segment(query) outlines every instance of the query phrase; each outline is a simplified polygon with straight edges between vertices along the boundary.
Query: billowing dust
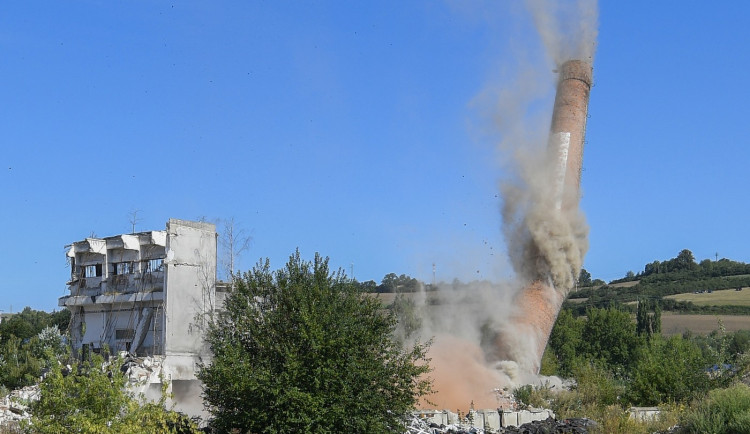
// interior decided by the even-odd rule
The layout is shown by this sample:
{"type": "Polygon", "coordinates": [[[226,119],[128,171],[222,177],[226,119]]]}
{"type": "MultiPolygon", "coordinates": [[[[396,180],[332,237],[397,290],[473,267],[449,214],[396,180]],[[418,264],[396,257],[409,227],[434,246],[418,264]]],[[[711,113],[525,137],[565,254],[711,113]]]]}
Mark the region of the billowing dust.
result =
{"type": "Polygon", "coordinates": [[[488,106],[499,141],[497,147],[502,163],[501,195],[503,231],[516,278],[498,283],[483,282],[443,284],[436,291],[416,296],[415,314],[421,319],[421,329],[410,338],[434,339],[429,355],[436,394],[428,397],[430,403],[422,403],[422,408],[458,409],[467,410],[472,401],[476,408],[496,408],[501,406],[494,391],[556,380],[538,376],[542,354],[563,300],[577,280],[588,245],[588,228],[578,206],[578,191],[565,190],[565,203],[576,205],[560,208],[555,186],[557,154],[548,148],[548,135],[552,106],[541,116],[528,115],[532,107],[550,96],[557,78],[551,71],[568,59],[575,58],[593,62],[598,14],[596,0],[553,1],[549,0],[527,0],[526,4],[546,51],[545,59],[531,69],[525,61],[519,68],[517,81],[506,83],[499,91],[479,95],[476,104],[488,106]]]}

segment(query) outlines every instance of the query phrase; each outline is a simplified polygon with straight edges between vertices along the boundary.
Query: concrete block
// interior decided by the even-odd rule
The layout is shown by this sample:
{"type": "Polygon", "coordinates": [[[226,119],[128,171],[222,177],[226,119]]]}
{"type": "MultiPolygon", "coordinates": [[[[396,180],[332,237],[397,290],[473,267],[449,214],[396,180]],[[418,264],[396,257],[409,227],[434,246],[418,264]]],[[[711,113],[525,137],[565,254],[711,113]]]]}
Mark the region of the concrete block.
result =
{"type": "Polygon", "coordinates": [[[503,411],[501,415],[501,422],[503,427],[515,426],[519,426],[518,412],[510,411],[503,411]]]}
{"type": "Polygon", "coordinates": [[[488,409],[484,409],[477,412],[482,415],[484,422],[483,430],[499,430],[501,427],[501,417],[500,413],[496,410],[488,409]]]}

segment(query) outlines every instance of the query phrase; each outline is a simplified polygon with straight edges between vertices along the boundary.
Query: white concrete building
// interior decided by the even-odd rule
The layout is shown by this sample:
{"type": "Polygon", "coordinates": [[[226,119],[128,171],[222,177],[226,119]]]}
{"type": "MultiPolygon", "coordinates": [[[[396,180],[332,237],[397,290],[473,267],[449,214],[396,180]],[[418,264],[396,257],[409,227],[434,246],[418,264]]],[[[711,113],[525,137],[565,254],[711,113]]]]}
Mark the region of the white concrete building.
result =
{"type": "MultiPolygon", "coordinates": [[[[71,277],[68,283],[70,294],[60,298],[58,304],[71,310],[71,342],[74,350],[99,352],[108,347],[111,353],[126,351],[139,356],[156,356],[161,360],[162,376],[169,382],[179,410],[195,416],[203,410],[200,401],[200,384],[195,375],[197,364],[210,355],[209,350],[203,339],[208,318],[216,309],[216,273],[217,237],[215,224],[171,219],[166,223],[166,230],[134,233],[102,238],[88,238],[71,244],[67,254],[71,268],[71,277]]],[[[161,392],[158,382],[145,389],[147,396],[156,397],[161,392]]]]}

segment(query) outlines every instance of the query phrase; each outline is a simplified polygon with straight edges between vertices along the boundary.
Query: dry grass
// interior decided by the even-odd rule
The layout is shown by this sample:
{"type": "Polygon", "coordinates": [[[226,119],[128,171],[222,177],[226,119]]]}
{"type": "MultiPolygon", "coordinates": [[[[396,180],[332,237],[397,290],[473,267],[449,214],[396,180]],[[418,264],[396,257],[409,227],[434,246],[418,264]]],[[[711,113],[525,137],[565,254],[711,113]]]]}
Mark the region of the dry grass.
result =
{"type": "Polygon", "coordinates": [[[583,303],[589,300],[589,298],[585,297],[587,298],[574,298],[576,299],[570,298],[569,298],[565,300],[571,303],[583,303]]]}
{"type": "Polygon", "coordinates": [[[641,280],[637,280],[633,281],[630,281],[619,283],[609,285],[610,287],[621,288],[626,288],[634,286],[641,282],[639,281],[641,280]]]}
{"type": "Polygon", "coordinates": [[[750,306],[750,291],[746,288],[740,292],[733,289],[721,290],[717,290],[710,293],[686,293],[671,295],[663,298],[673,299],[677,301],[691,302],[699,306],[724,306],[728,305],[739,306],[750,306]]]}
{"type": "Polygon", "coordinates": [[[688,330],[696,334],[704,335],[719,329],[719,321],[720,319],[728,331],[736,331],[746,329],[750,329],[750,316],[730,315],[708,315],[688,314],[682,315],[669,312],[663,312],[661,317],[662,323],[662,335],[670,335],[681,334],[688,330]]]}

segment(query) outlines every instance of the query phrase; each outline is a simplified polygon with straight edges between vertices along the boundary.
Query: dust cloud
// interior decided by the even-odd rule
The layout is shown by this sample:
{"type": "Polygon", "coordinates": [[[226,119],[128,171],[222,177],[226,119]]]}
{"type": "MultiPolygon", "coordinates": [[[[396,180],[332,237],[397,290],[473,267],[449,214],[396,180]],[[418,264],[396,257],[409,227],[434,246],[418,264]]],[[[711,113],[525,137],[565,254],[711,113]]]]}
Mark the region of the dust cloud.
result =
{"type": "Polygon", "coordinates": [[[414,299],[414,314],[421,319],[421,327],[415,335],[423,339],[433,337],[433,343],[429,355],[436,392],[422,407],[465,411],[473,401],[476,409],[502,407],[497,390],[510,390],[524,384],[556,383],[560,380],[538,376],[540,353],[548,339],[528,313],[553,324],[560,305],[578,277],[588,245],[588,227],[577,205],[578,192],[565,191],[566,196],[575,194],[574,207],[559,208],[559,188],[555,189],[555,177],[559,164],[548,144],[549,129],[556,76],[551,72],[568,59],[582,59],[593,62],[598,23],[596,0],[553,1],[549,0],[526,0],[526,10],[534,24],[544,53],[541,60],[518,59],[516,79],[482,92],[473,103],[486,111],[498,136],[497,148],[501,167],[502,227],[515,277],[505,282],[483,282],[439,284],[437,290],[418,294],[414,299]]]}

